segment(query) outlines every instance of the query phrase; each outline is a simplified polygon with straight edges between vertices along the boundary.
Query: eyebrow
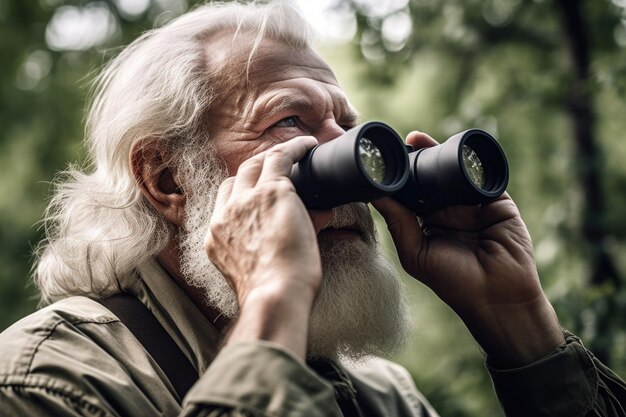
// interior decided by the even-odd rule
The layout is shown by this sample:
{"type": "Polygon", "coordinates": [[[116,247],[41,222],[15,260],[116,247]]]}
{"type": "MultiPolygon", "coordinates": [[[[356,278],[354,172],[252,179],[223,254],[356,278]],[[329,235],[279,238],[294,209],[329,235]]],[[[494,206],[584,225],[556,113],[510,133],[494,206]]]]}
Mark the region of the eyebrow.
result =
{"type": "Polygon", "coordinates": [[[270,117],[274,116],[283,112],[286,110],[292,110],[305,113],[313,111],[314,107],[312,102],[305,98],[301,97],[284,96],[277,98],[278,103],[274,107],[273,105],[271,109],[266,115],[270,117]]]}
{"type": "Polygon", "coordinates": [[[251,128],[259,124],[262,120],[274,117],[275,115],[290,109],[297,111],[307,112],[313,110],[313,104],[308,100],[301,97],[297,99],[289,96],[281,96],[277,97],[273,97],[267,101],[264,100],[262,105],[253,104],[248,116],[246,118],[245,125],[247,128],[251,128]],[[271,102],[276,102],[275,105],[270,106],[271,102]],[[268,112],[268,107],[270,107],[268,112]]]}
{"type": "MultiPolygon", "coordinates": [[[[304,113],[310,112],[314,110],[314,106],[311,100],[304,97],[282,96],[275,99],[278,103],[272,107],[270,111],[263,114],[263,117],[271,117],[281,113],[287,110],[291,110],[304,113]]],[[[341,112],[336,120],[340,124],[354,124],[359,120],[360,116],[358,112],[345,100],[340,100],[341,104],[341,112]]],[[[255,113],[253,119],[258,120],[257,116],[262,116],[255,113]]]]}

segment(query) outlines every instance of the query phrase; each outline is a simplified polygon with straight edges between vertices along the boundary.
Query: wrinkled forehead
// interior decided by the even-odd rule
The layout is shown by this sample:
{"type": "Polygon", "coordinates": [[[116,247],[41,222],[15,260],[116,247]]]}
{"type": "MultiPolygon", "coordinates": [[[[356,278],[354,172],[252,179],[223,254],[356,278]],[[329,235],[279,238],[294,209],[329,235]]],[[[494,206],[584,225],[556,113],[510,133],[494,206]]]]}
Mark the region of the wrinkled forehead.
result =
{"type": "Polygon", "coordinates": [[[326,62],[310,47],[299,45],[294,45],[282,40],[277,40],[266,37],[262,39],[255,45],[256,39],[254,35],[245,33],[235,35],[231,32],[226,31],[215,36],[208,42],[206,47],[207,65],[214,81],[225,81],[228,85],[251,86],[268,84],[280,79],[297,78],[312,78],[322,82],[338,86],[336,77],[326,62]]]}

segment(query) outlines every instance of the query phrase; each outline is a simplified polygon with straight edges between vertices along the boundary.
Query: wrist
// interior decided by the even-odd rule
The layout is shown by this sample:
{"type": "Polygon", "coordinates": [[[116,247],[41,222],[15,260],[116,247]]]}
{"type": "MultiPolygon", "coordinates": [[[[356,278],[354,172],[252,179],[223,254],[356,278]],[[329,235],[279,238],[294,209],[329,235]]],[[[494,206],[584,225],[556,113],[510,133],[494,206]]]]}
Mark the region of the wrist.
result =
{"type": "Polygon", "coordinates": [[[246,291],[242,291],[239,297],[239,303],[241,309],[245,306],[256,305],[259,303],[268,304],[280,304],[286,307],[290,300],[293,300],[295,305],[310,302],[312,303],[318,289],[318,285],[302,280],[293,274],[275,272],[268,274],[267,278],[257,277],[259,284],[246,291]],[[278,276],[282,277],[279,279],[275,278],[278,276]]]}
{"type": "Polygon", "coordinates": [[[531,363],[545,356],[559,346],[565,343],[561,327],[555,312],[551,305],[542,293],[536,298],[525,303],[491,306],[471,314],[467,314],[461,317],[472,334],[489,358],[490,362],[498,367],[505,368],[520,367],[531,363]]]}
{"type": "Polygon", "coordinates": [[[308,334],[309,317],[315,295],[314,289],[306,284],[296,282],[278,283],[273,282],[250,290],[241,300],[239,316],[235,322],[228,336],[227,343],[262,340],[276,343],[291,351],[302,359],[305,359],[308,334]]]}

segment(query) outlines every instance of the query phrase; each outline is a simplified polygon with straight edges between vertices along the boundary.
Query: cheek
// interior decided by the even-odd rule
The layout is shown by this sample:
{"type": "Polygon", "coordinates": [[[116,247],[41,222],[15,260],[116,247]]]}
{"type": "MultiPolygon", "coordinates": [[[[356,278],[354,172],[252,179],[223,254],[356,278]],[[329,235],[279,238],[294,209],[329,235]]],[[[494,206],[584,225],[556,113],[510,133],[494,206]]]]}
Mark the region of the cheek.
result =
{"type": "Polygon", "coordinates": [[[270,148],[273,144],[271,141],[265,140],[263,138],[240,140],[234,139],[228,140],[216,140],[215,145],[216,154],[225,162],[228,171],[228,175],[232,176],[236,175],[239,166],[245,161],[253,156],[270,148]]]}

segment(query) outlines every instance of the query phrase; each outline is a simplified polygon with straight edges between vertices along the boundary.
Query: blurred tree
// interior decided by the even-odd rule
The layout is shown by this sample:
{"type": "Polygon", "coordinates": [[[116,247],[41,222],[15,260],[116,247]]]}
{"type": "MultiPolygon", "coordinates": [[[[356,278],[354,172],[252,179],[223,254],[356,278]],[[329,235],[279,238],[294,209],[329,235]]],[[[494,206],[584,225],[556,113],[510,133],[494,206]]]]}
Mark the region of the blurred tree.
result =
{"type": "MultiPolygon", "coordinates": [[[[338,9],[349,7],[355,14],[357,26],[356,56],[369,63],[360,74],[369,86],[378,85],[384,90],[399,91],[410,87],[410,73],[424,73],[424,67],[436,68],[423,89],[414,89],[412,107],[405,107],[403,116],[389,115],[395,126],[424,130],[443,138],[475,124],[500,136],[511,160],[512,175],[509,189],[518,203],[535,239],[539,268],[546,287],[564,324],[584,337],[598,356],[622,372],[626,369],[625,344],[626,293],[623,284],[623,264],[619,265],[616,259],[623,259],[625,241],[623,212],[624,192],[616,184],[624,185],[625,171],[612,153],[623,154],[619,136],[604,136],[615,131],[615,112],[624,111],[624,104],[614,99],[624,93],[626,54],[626,1],[542,0],[441,0],[393,0],[383,1],[351,0],[335,4],[338,9]],[[604,146],[610,150],[607,163],[604,146]]],[[[453,404],[444,415],[469,415],[453,404]]]]}

